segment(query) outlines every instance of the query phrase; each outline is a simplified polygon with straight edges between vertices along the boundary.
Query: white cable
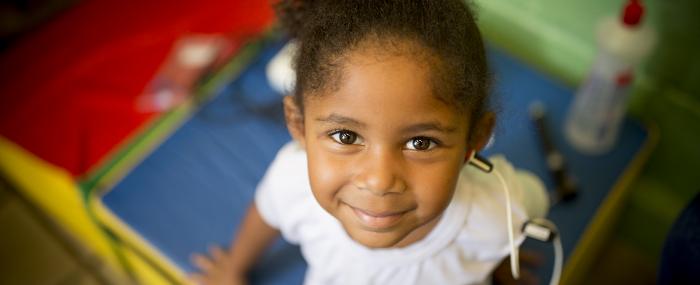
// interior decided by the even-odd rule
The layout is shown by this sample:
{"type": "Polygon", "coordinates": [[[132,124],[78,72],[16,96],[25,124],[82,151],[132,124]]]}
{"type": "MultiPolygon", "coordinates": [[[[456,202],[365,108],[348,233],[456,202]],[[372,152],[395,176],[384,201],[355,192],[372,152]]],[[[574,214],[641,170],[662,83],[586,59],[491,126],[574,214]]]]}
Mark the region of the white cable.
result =
{"type": "Polygon", "coordinates": [[[550,281],[550,285],[558,285],[562,268],[563,260],[563,249],[561,241],[558,233],[554,238],[553,243],[554,241],[555,260],[554,267],[550,281]]]}
{"type": "Polygon", "coordinates": [[[507,218],[508,228],[509,243],[511,250],[510,260],[511,262],[511,271],[514,279],[519,279],[519,253],[518,248],[515,247],[513,227],[511,203],[510,192],[509,188],[504,179],[498,170],[494,167],[493,172],[499,180],[503,187],[505,193],[506,199],[507,218]]]}
{"type": "MultiPolygon", "coordinates": [[[[509,243],[511,251],[510,259],[511,263],[511,271],[514,279],[519,279],[519,249],[515,246],[514,237],[512,210],[512,205],[511,201],[510,190],[501,173],[494,166],[493,171],[501,184],[506,196],[507,216],[509,243]]],[[[560,279],[563,262],[563,249],[556,225],[550,221],[542,218],[532,220],[544,226],[554,235],[553,240],[554,246],[555,258],[552,275],[550,281],[550,285],[558,285],[560,279]]],[[[475,153],[472,153],[469,160],[473,159],[475,153]]]]}
{"type": "Polygon", "coordinates": [[[552,241],[554,249],[554,255],[555,259],[552,268],[552,273],[549,284],[553,285],[557,285],[560,279],[561,271],[563,264],[563,249],[558,229],[554,223],[544,218],[536,218],[527,222],[524,230],[524,234],[529,237],[545,242],[552,241]]]}

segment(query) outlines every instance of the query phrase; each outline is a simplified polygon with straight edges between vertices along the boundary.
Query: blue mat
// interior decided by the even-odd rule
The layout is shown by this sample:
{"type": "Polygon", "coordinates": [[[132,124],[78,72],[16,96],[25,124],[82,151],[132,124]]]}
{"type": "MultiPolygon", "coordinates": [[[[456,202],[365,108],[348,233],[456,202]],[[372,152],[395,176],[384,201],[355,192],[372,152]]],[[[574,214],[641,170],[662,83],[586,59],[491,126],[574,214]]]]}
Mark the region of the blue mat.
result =
{"type": "MultiPolygon", "coordinates": [[[[579,153],[564,138],[563,125],[574,90],[536,71],[501,51],[491,48],[489,52],[489,60],[495,76],[495,94],[500,102],[502,110],[496,132],[496,141],[491,149],[486,150],[485,154],[504,153],[515,166],[532,171],[543,180],[547,188],[553,191],[555,185],[547,169],[544,152],[540,145],[540,139],[534,124],[529,118],[529,105],[536,101],[542,102],[547,110],[547,126],[554,145],[566,158],[569,171],[577,180],[580,192],[574,201],[556,204],[551,208],[548,217],[559,227],[565,258],[571,253],[597,210],[628,165],[642,148],[648,136],[646,129],[638,123],[628,119],[623,122],[619,139],[613,149],[604,155],[592,156],[579,153]]],[[[534,240],[529,240],[522,246],[542,253],[546,261],[535,271],[542,282],[549,282],[553,261],[553,250],[551,246],[534,240]]]]}
{"type": "MultiPolygon", "coordinates": [[[[264,75],[266,64],[281,47],[283,43],[272,43],[263,50],[259,57],[235,80],[222,89],[216,97],[201,109],[109,192],[103,198],[104,204],[187,273],[196,270],[190,263],[191,253],[205,253],[209,244],[228,246],[246,210],[252,202],[254,189],[281,146],[290,140],[284,122],[280,95],[270,88],[264,75]]],[[[252,276],[256,284],[278,284],[301,283],[306,266],[297,247],[292,246],[280,240],[265,256],[252,276]]]]}
{"type": "MultiPolygon", "coordinates": [[[[228,245],[245,211],[252,201],[254,189],[279,148],[290,139],[284,124],[280,94],[275,93],[268,84],[265,74],[266,64],[282,46],[281,42],[269,43],[254,63],[216,95],[215,99],[201,109],[108,193],[102,198],[105,205],[186,272],[195,270],[188,260],[192,253],[205,252],[209,244],[228,245]]],[[[548,110],[550,131],[554,137],[554,143],[563,153],[569,162],[570,170],[578,179],[580,187],[579,197],[571,203],[554,205],[549,216],[560,227],[565,254],[570,253],[600,204],[627,165],[640,149],[648,134],[641,126],[631,121],[624,122],[621,138],[615,148],[608,154],[594,157],[577,153],[563,139],[561,125],[572,94],[572,89],[550,79],[494,48],[489,48],[489,59],[495,74],[495,93],[500,110],[495,144],[485,154],[504,153],[518,167],[531,170],[543,179],[549,190],[555,188],[549,176],[534,126],[529,119],[527,109],[530,103],[536,100],[543,102],[548,110]]],[[[297,247],[279,241],[266,254],[252,275],[253,284],[301,284],[306,266],[297,247]]],[[[551,267],[550,259],[538,272],[542,280],[548,280],[551,267]]],[[[552,248],[528,242],[526,246],[543,250],[548,257],[552,248]]]]}

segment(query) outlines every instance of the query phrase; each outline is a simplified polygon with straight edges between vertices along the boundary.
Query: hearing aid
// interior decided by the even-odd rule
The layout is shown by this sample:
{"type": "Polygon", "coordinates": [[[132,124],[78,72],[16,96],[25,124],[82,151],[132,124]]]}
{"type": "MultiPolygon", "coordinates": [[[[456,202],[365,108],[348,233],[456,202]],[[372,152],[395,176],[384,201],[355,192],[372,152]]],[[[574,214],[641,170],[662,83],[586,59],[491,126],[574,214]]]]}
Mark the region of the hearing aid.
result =
{"type": "Polygon", "coordinates": [[[487,173],[490,173],[493,169],[493,164],[487,159],[479,154],[475,151],[471,151],[470,154],[467,159],[467,163],[487,173]]]}

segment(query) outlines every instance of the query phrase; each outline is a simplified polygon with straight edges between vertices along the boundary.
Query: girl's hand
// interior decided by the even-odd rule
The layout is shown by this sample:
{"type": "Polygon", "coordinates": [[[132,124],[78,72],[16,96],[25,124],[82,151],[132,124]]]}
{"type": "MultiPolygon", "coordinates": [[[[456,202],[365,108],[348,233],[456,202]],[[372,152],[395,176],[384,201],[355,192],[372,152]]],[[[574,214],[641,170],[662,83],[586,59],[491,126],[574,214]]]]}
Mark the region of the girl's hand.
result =
{"type": "Polygon", "coordinates": [[[198,268],[199,272],[191,276],[192,281],[196,284],[219,285],[242,285],[247,284],[245,277],[245,273],[237,271],[232,261],[231,255],[216,245],[209,248],[209,256],[197,254],[193,255],[192,260],[193,264],[198,268]]]}

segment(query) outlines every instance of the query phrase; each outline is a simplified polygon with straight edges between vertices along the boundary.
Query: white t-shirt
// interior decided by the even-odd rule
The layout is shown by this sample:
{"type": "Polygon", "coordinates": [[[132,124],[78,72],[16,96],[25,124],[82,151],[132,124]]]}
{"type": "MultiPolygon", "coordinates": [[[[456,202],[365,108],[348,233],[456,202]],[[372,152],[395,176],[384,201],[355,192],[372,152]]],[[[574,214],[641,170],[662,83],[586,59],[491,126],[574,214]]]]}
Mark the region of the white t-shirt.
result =
{"type": "MultiPolygon", "coordinates": [[[[257,189],[255,201],[258,210],[265,221],[271,226],[279,229],[286,240],[294,244],[299,244],[303,255],[309,266],[305,279],[305,284],[473,284],[490,283],[490,276],[496,265],[509,255],[510,250],[507,229],[505,194],[495,175],[484,173],[473,167],[462,167],[454,197],[435,228],[424,239],[402,248],[376,249],[367,248],[351,239],[337,220],[323,209],[313,197],[309,183],[305,151],[295,141],[287,144],[280,150],[257,189]]],[[[503,157],[493,157],[491,161],[507,182],[511,192],[513,220],[517,244],[523,243],[524,237],[519,230],[528,218],[527,200],[531,192],[533,197],[544,197],[544,188],[537,178],[522,171],[516,171],[503,157]]],[[[536,209],[543,213],[546,209],[536,209]]]]}

